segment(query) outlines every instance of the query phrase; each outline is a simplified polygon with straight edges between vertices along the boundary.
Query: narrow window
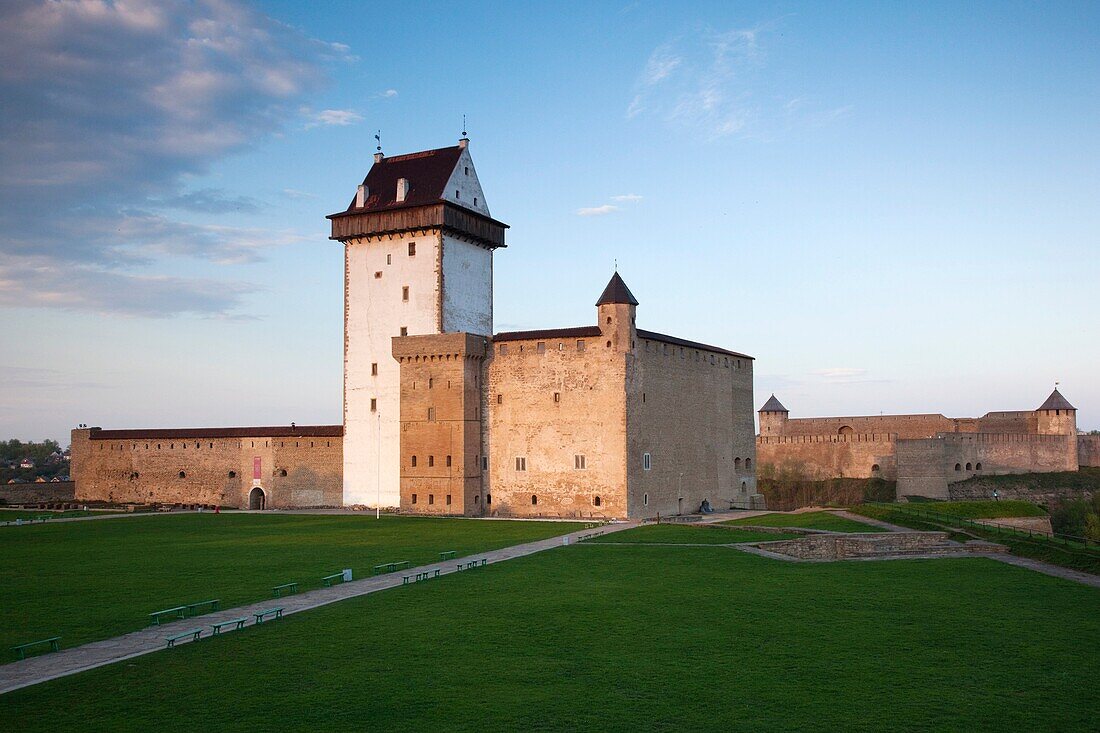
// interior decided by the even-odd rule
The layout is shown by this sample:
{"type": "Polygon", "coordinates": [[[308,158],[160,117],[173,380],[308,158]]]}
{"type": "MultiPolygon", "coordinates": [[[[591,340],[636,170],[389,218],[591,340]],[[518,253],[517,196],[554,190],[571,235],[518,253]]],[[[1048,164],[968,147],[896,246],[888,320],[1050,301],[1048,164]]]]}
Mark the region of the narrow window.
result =
{"type": "Polygon", "coordinates": [[[746,458],[745,461],[745,469],[746,471],[751,470],[752,462],[751,463],[751,458],[746,458]]]}
{"type": "Polygon", "coordinates": [[[483,456],[481,459],[481,465],[482,471],[487,471],[488,469],[488,460],[487,456],[483,456]]]}
{"type": "Polygon", "coordinates": [[[417,456],[413,455],[412,457],[411,455],[411,467],[416,467],[417,465],[417,456]]]}
{"type": "Polygon", "coordinates": [[[972,464],[968,462],[966,465],[966,469],[967,471],[971,471],[972,469],[972,464]]]}
{"type": "Polygon", "coordinates": [[[532,494],[531,499],[531,504],[533,505],[537,505],[538,501],[537,495],[532,494]]]}
{"type": "Polygon", "coordinates": [[[434,421],[435,419],[435,408],[433,407],[429,407],[428,410],[428,418],[427,416],[428,421],[434,421]]]}
{"type": "Polygon", "coordinates": [[[447,467],[451,467],[452,465],[452,457],[451,455],[447,455],[445,461],[446,468],[447,467]]]}
{"type": "Polygon", "coordinates": [[[411,503],[416,505],[417,501],[417,494],[413,493],[411,496],[411,503]]]}
{"type": "Polygon", "coordinates": [[[648,493],[643,494],[643,504],[647,506],[648,504],[648,493]]]}
{"type": "Polygon", "coordinates": [[[577,351],[582,352],[585,350],[585,341],[583,340],[577,340],[576,345],[577,351]]]}
{"type": "Polygon", "coordinates": [[[409,286],[402,286],[402,298],[403,302],[408,302],[409,298],[409,286]]]}
{"type": "Polygon", "coordinates": [[[452,495],[447,494],[449,495],[446,495],[446,505],[450,506],[452,503],[452,495]]]}
{"type": "Polygon", "coordinates": [[[643,469],[649,471],[647,470],[651,470],[651,454],[647,452],[643,454],[643,469]]]}
{"type": "Polygon", "coordinates": [[[644,391],[642,394],[642,400],[644,404],[646,401],[646,394],[644,391]]]}
{"type": "Polygon", "coordinates": [[[609,348],[610,348],[612,344],[610,340],[609,339],[606,343],[606,347],[609,348]]]}
{"type": "Polygon", "coordinates": [[[593,501],[594,505],[594,506],[598,507],[601,506],[601,499],[599,495],[595,496],[593,501]]]}
{"type": "Polygon", "coordinates": [[[741,492],[746,494],[747,490],[747,482],[742,481],[741,486],[741,492]]]}
{"type": "Polygon", "coordinates": [[[457,188],[455,191],[455,198],[458,199],[460,198],[460,192],[457,188]]]}
{"type": "Polygon", "coordinates": [[[408,335],[408,329],[405,325],[400,328],[400,336],[404,337],[408,335]]]}
{"type": "Polygon", "coordinates": [[[464,168],[464,175],[469,175],[469,167],[467,166],[465,167],[464,168]]]}
{"type": "Polygon", "coordinates": [[[502,394],[497,393],[496,400],[497,404],[502,404],[502,394]]]}
{"type": "Polygon", "coordinates": [[[370,411],[373,412],[377,411],[377,399],[375,398],[371,398],[370,401],[370,411]]]}
{"type": "Polygon", "coordinates": [[[508,352],[507,345],[505,344],[501,344],[499,349],[499,353],[502,355],[506,355],[508,352]]]}
{"type": "Polygon", "coordinates": [[[556,391],[553,395],[553,399],[554,403],[560,403],[560,393],[556,391]]]}
{"type": "Polygon", "coordinates": [[[429,506],[434,504],[434,494],[429,494],[428,501],[429,506]]]}
{"type": "Polygon", "coordinates": [[[612,322],[612,319],[609,315],[606,319],[606,322],[609,326],[612,322]]]}
{"type": "Polygon", "coordinates": [[[537,343],[537,353],[541,355],[545,353],[546,349],[546,343],[541,341],[537,343]]]}
{"type": "Polygon", "coordinates": [[[526,457],[516,457],[515,462],[515,469],[517,472],[526,471],[526,457]]]}
{"type": "Polygon", "coordinates": [[[434,467],[434,455],[429,455],[428,460],[428,467],[434,467]]]}
{"type": "Polygon", "coordinates": [[[741,470],[742,464],[742,460],[739,456],[734,459],[735,470],[741,470]]]}
{"type": "Polygon", "coordinates": [[[392,254],[387,254],[387,265],[393,264],[392,263],[392,254]]]}
{"type": "Polygon", "coordinates": [[[477,197],[474,197],[473,202],[475,206],[478,204],[478,200],[477,197]]]}
{"type": "Polygon", "coordinates": [[[372,363],[371,366],[371,375],[373,376],[377,376],[378,374],[378,364],[376,363],[372,363]]]}
{"type": "Polygon", "coordinates": [[[574,455],[575,463],[575,470],[582,470],[586,469],[586,459],[585,455],[581,454],[574,455]]]}
{"type": "Polygon", "coordinates": [[[408,243],[408,256],[415,256],[416,250],[416,246],[415,242],[408,243]]]}
{"type": "Polygon", "coordinates": [[[956,462],[954,469],[956,471],[961,471],[961,464],[957,463],[956,462]]]}
{"type": "Polygon", "coordinates": [[[434,383],[434,378],[429,377],[428,384],[428,388],[432,390],[434,383]]]}
{"type": "Polygon", "coordinates": [[[978,462],[975,467],[975,468],[977,471],[981,471],[982,469],[982,463],[980,462],[978,462]]]}
{"type": "MultiPolygon", "coordinates": [[[[486,497],[486,504],[491,504],[491,494],[487,492],[486,497]]],[[[475,496],[475,502],[476,500],[477,496],[476,498],[475,496]]]]}

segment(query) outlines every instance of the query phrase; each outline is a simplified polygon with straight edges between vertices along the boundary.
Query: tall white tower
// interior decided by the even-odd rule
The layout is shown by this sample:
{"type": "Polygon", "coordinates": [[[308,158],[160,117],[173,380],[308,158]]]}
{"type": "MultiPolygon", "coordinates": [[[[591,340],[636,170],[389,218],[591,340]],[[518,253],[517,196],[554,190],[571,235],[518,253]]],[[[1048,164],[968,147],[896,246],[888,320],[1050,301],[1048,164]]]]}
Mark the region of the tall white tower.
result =
{"type": "Polygon", "coordinates": [[[348,209],[330,216],[333,238],[345,245],[343,503],[396,508],[400,504],[399,369],[391,354],[394,336],[464,332],[492,336],[492,257],[494,249],[504,246],[506,224],[492,219],[468,149],[468,140],[464,137],[457,146],[390,157],[379,154],[348,209]]]}

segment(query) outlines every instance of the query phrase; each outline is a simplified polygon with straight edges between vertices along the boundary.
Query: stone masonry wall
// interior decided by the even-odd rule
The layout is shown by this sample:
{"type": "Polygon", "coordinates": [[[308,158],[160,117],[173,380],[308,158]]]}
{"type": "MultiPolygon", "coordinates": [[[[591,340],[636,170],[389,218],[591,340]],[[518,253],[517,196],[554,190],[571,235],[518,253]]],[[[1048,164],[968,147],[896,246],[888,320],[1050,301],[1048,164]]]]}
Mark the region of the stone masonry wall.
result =
{"type": "Polygon", "coordinates": [[[844,435],[780,436],[760,436],[757,440],[756,450],[759,463],[777,466],[792,462],[805,466],[807,478],[820,479],[839,477],[854,478],[882,478],[888,480],[896,480],[897,472],[894,435],[853,433],[844,435]]]}
{"type": "Polygon", "coordinates": [[[1096,467],[1100,467],[1100,435],[1080,435],[1077,437],[1078,453],[1078,462],[1080,466],[1096,467]]]}
{"type": "Polygon", "coordinates": [[[754,506],[757,458],[753,409],[753,359],[647,339],[636,339],[631,353],[627,357],[628,473],[632,516],[646,517],[696,512],[705,499],[716,509],[728,509],[733,502],[740,507],[754,506]],[[650,470],[645,469],[644,454],[650,454],[650,470]]]}
{"type": "Polygon", "coordinates": [[[607,338],[582,338],[554,338],[494,343],[486,368],[488,455],[486,502],[490,514],[507,516],[627,517],[626,474],[625,358],[621,349],[606,345],[607,338]],[[522,459],[521,470],[517,470],[517,459],[522,459]]]}
{"type": "Polygon", "coordinates": [[[211,437],[165,438],[94,439],[94,429],[72,430],[72,468],[77,500],[146,503],[200,504],[247,508],[253,487],[264,491],[267,508],[340,506],[342,502],[342,438],[329,436],[251,437],[211,437]]]}

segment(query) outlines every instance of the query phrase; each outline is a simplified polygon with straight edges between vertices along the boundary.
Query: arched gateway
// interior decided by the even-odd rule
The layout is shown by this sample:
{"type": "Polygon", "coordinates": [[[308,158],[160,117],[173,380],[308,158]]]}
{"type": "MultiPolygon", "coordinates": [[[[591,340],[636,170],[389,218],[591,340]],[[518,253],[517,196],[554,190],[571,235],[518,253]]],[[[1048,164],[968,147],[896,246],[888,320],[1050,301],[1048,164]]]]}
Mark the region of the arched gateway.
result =
{"type": "Polygon", "coordinates": [[[249,494],[249,510],[261,510],[265,509],[266,503],[266,496],[264,490],[259,487],[254,487],[249,494]]]}

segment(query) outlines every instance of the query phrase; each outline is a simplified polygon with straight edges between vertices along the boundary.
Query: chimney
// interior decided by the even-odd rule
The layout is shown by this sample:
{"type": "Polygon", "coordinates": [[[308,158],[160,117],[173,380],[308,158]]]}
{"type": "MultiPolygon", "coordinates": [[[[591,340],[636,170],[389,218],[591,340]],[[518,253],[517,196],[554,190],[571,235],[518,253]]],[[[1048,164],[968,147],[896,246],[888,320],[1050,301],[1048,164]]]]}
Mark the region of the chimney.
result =
{"type": "Polygon", "coordinates": [[[364,184],[359,184],[356,197],[356,208],[364,208],[367,196],[367,186],[364,184]]]}
{"type": "Polygon", "coordinates": [[[396,201],[401,202],[405,201],[409,190],[409,181],[405,178],[399,178],[397,182],[396,201]]]}
{"type": "Polygon", "coordinates": [[[469,144],[469,139],[464,136],[458,142],[458,146],[463,149],[467,148],[469,144]]]}
{"type": "Polygon", "coordinates": [[[384,155],[381,151],[374,153],[374,159],[375,163],[379,163],[383,161],[384,155]]]}

